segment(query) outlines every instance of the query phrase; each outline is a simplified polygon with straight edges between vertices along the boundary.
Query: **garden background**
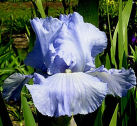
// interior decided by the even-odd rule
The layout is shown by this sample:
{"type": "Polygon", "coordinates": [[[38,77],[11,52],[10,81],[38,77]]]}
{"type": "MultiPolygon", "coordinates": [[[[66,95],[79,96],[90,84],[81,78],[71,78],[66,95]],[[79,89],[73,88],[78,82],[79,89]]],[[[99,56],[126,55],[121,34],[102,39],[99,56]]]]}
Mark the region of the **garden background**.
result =
{"type": "MultiPolygon", "coordinates": [[[[84,21],[94,24],[107,34],[108,40],[108,44],[107,49],[96,57],[96,68],[104,64],[107,69],[114,68],[120,69],[123,67],[127,69],[131,67],[134,69],[136,76],[137,74],[137,12],[137,2],[133,0],[78,0],[31,0],[0,0],[0,92],[0,126],[24,126],[33,126],[37,125],[38,121],[38,116],[35,108],[33,104],[32,99],[28,91],[25,87],[22,89],[21,96],[21,100],[14,102],[12,98],[8,98],[9,101],[3,100],[2,95],[3,87],[5,79],[14,73],[19,73],[28,75],[33,73],[35,70],[31,67],[24,65],[24,60],[27,55],[32,49],[34,45],[35,39],[35,34],[31,28],[29,20],[35,17],[40,17],[44,18],[48,16],[59,17],[60,14],[67,14],[72,13],[75,11],[79,12],[84,18],[84,21]]],[[[119,97],[107,96],[103,102],[101,107],[93,113],[85,120],[85,124],[81,124],[84,126],[88,125],[101,126],[130,126],[137,125],[137,92],[136,87],[129,91],[126,97],[120,98],[119,97]]],[[[68,124],[62,123],[64,124],[59,124],[59,126],[65,126],[68,124]]]]}

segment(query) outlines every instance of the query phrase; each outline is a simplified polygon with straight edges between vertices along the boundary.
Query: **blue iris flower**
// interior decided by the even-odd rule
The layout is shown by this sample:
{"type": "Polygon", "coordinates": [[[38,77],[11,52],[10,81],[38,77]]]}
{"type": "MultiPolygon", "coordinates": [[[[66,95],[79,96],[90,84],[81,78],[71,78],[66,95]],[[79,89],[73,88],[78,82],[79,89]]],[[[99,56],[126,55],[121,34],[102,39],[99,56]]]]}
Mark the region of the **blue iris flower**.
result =
{"type": "Polygon", "coordinates": [[[93,25],[88,23],[85,23],[82,16],[76,12],[72,14],[66,15],[61,15],[59,19],[50,17],[44,19],[40,18],[36,18],[31,20],[31,24],[36,35],[36,40],[34,48],[29,54],[25,60],[25,64],[31,66],[48,74],[50,76],[46,77],[42,74],[34,73],[34,84],[30,85],[26,84],[32,96],[34,104],[40,113],[44,115],[52,116],[56,116],[56,117],[65,115],[69,116],[79,114],[87,114],[95,111],[101,104],[107,94],[111,94],[115,96],[119,96],[121,97],[126,95],[127,91],[131,88],[136,85],[136,78],[133,69],[126,70],[124,69],[120,70],[112,69],[108,70],[102,66],[96,69],[94,61],[96,55],[100,53],[106,48],[107,44],[107,38],[105,33],[101,31],[93,25]]]}

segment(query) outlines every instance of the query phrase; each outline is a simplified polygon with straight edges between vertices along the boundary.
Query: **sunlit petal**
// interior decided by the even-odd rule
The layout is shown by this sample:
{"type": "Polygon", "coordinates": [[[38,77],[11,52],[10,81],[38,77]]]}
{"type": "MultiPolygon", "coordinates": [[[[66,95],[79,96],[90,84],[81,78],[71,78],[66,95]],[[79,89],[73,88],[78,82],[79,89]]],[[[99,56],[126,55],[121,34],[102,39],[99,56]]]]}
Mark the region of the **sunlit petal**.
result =
{"type": "Polygon", "coordinates": [[[93,25],[89,23],[85,23],[82,16],[76,12],[74,12],[74,13],[67,16],[66,15],[62,15],[60,16],[60,20],[67,24],[69,29],[71,30],[72,36],[73,37],[75,38],[76,42],[75,42],[79,48],[80,52],[82,49],[83,54],[80,55],[84,58],[84,71],[86,71],[90,69],[91,67],[95,67],[94,59],[96,55],[102,52],[106,48],[107,44],[107,38],[105,33],[101,31],[93,25]]]}
{"type": "Polygon", "coordinates": [[[114,69],[107,70],[107,69],[102,66],[100,68],[96,69],[92,70],[94,71],[86,72],[90,75],[94,76],[98,78],[102,81],[108,84],[108,88],[109,94],[111,94],[115,96],[119,96],[121,97],[126,95],[128,90],[132,88],[136,85],[136,79],[135,74],[133,70],[134,69],[130,69],[126,70],[124,68],[120,70],[114,69]]]}
{"type": "Polygon", "coordinates": [[[69,116],[77,114],[86,114],[92,112],[94,112],[101,104],[107,93],[107,84],[102,82],[98,79],[95,77],[90,76],[90,75],[79,72],[80,73],[59,73],[51,76],[45,79],[40,75],[34,74],[37,75],[37,79],[39,83],[40,84],[35,83],[34,85],[26,85],[30,92],[32,96],[33,100],[34,103],[39,112],[40,112],[44,115],[53,116],[59,117],[57,116],[67,115],[69,116]]]}
{"type": "Polygon", "coordinates": [[[26,57],[25,64],[28,65],[29,65],[35,68],[40,69],[43,71],[46,71],[47,70],[47,66],[45,65],[45,61],[44,59],[46,58],[44,58],[47,53],[50,41],[51,43],[52,41],[52,40],[54,36],[54,35],[58,30],[61,26],[61,24],[59,20],[55,18],[49,17],[45,19],[33,18],[35,19],[31,20],[31,24],[36,35],[36,40],[35,45],[32,52],[28,54],[27,59],[26,57]]]}
{"type": "Polygon", "coordinates": [[[94,60],[95,56],[99,53],[100,53],[106,48],[107,44],[107,39],[105,33],[101,31],[97,28],[91,24],[87,23],[84,22],[82,16],[76,12],[72,13],[74,14],[65,15],[61,15],[59,19],[50,17],[48,17],[44,19],[40,19],[36,18],[32,20],[31,19],[31,24],[36,34],[36,44],[33,50],[28,56],[25,62],[27,65],[31,65],[32,67],[41,69],[43,72],[43,70],[47,70],[48,74],[53,74],[57,73],[64,72],[64,70],[68,68],[72,70],[72,72],[81,72],[89,70],[91,67],[95,68],[94,60]]]}

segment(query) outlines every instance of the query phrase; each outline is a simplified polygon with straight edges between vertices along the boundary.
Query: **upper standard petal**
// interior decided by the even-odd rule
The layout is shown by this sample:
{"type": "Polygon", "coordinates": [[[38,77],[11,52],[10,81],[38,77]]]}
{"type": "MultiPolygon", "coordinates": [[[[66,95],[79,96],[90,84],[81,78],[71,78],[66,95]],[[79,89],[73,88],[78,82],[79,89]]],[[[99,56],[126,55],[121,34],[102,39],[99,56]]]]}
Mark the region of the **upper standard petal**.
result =
{"type": "Polygon", "coordinates": [[[39,47],[34,47],[33,51],[29,54],[27,58],[25,63],[34,67],[34,68],[38,68],[38,66],[42,67],[43,70],[47,69],[48,74],[53,74],[63,72],[68,68],[72,70],[72,72],[80,72],[89,70],[91,67],[95,68],[94,60],[95,56],[103,51],[107,45],[107,39],[105,33],[101,31],[97,28],[91,24],[87,23],[84,22],[82,16],[76,12],[72,13],[74,14],[65,15],[61,15],[59,19],[50,17],[48,17],[44,19],[40,19],[36,18],[32,20],[31,21],[32,26],[36,34],[36,45],[34,45],[39,47]],[[34,57],[36,58],[31,58],[34,57]],[[43,65],[38,65],[41,64],[43,65]]]}

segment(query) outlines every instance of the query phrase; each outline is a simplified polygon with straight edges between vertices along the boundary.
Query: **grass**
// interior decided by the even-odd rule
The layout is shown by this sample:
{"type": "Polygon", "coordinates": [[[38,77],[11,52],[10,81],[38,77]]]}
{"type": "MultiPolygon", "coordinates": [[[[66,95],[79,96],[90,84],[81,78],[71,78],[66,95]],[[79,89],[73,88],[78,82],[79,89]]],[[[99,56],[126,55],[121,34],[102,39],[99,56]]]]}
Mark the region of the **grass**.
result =
{"type": "Polygon", "coordinates": [[[6,20],[10,20],[11,15],[13,15],[14,18],[25,18],[30,19],[31,17],[31,12],[32,4],[29,2],[23,2],[25,3],[20,2],[14,3],[10,2],[6,2],[2,3],[1,1],[0,6],[0,13],[1,11],[0,15],[0,19],[4,18],[2,19],[6,20]]]}
{"type": "MultiPolygon", "coordinates": [[[[15,19],[20,18],[25,18],[29,20],[30,19],[31,19],[32,10],[34,10],[34,8],[31,2],[15,2],[17,3],[9,2],[0,2],[0,21],[3,17],[4,20],[10,20],[11,15],[13,15],[13,16],[15,19]]],[[[49,10],[49,15],[54,17],[58,15],[58,13],[61,13],[59,12],[63,13],[63,7],[61,2],[57,2],[53,3],[54,2],[48,2],[49,10]]],[[[46,7],[46,3],[44,1],[43,6],[44,4],[44,8],[46,7]]]]}
{"type": "MultiPolygon", "coordinates": [[[[3,33],[5,34],[11,30],[12,28],[13,33],[22,33],[26,32],[25,29],[25,25],[30,26],[29,20],[35,17],[34,8],[33,4],[29,1],[30,2],[15,2],[17,3],[9,2],[0,2],[0,22],[2,22],[2,24],[1,28],[2,28],[1,32],[3,35],[3,33]]],[[[49,7],[48,12],[48,16],[58,17],[61,14],[59,13],[64,13],[62,3],[60,2],[48,2],[48,4],[47,4],[49,7]]],[[[46,7],[46,2],[43,2],[44,10],[46,7]]]]}

